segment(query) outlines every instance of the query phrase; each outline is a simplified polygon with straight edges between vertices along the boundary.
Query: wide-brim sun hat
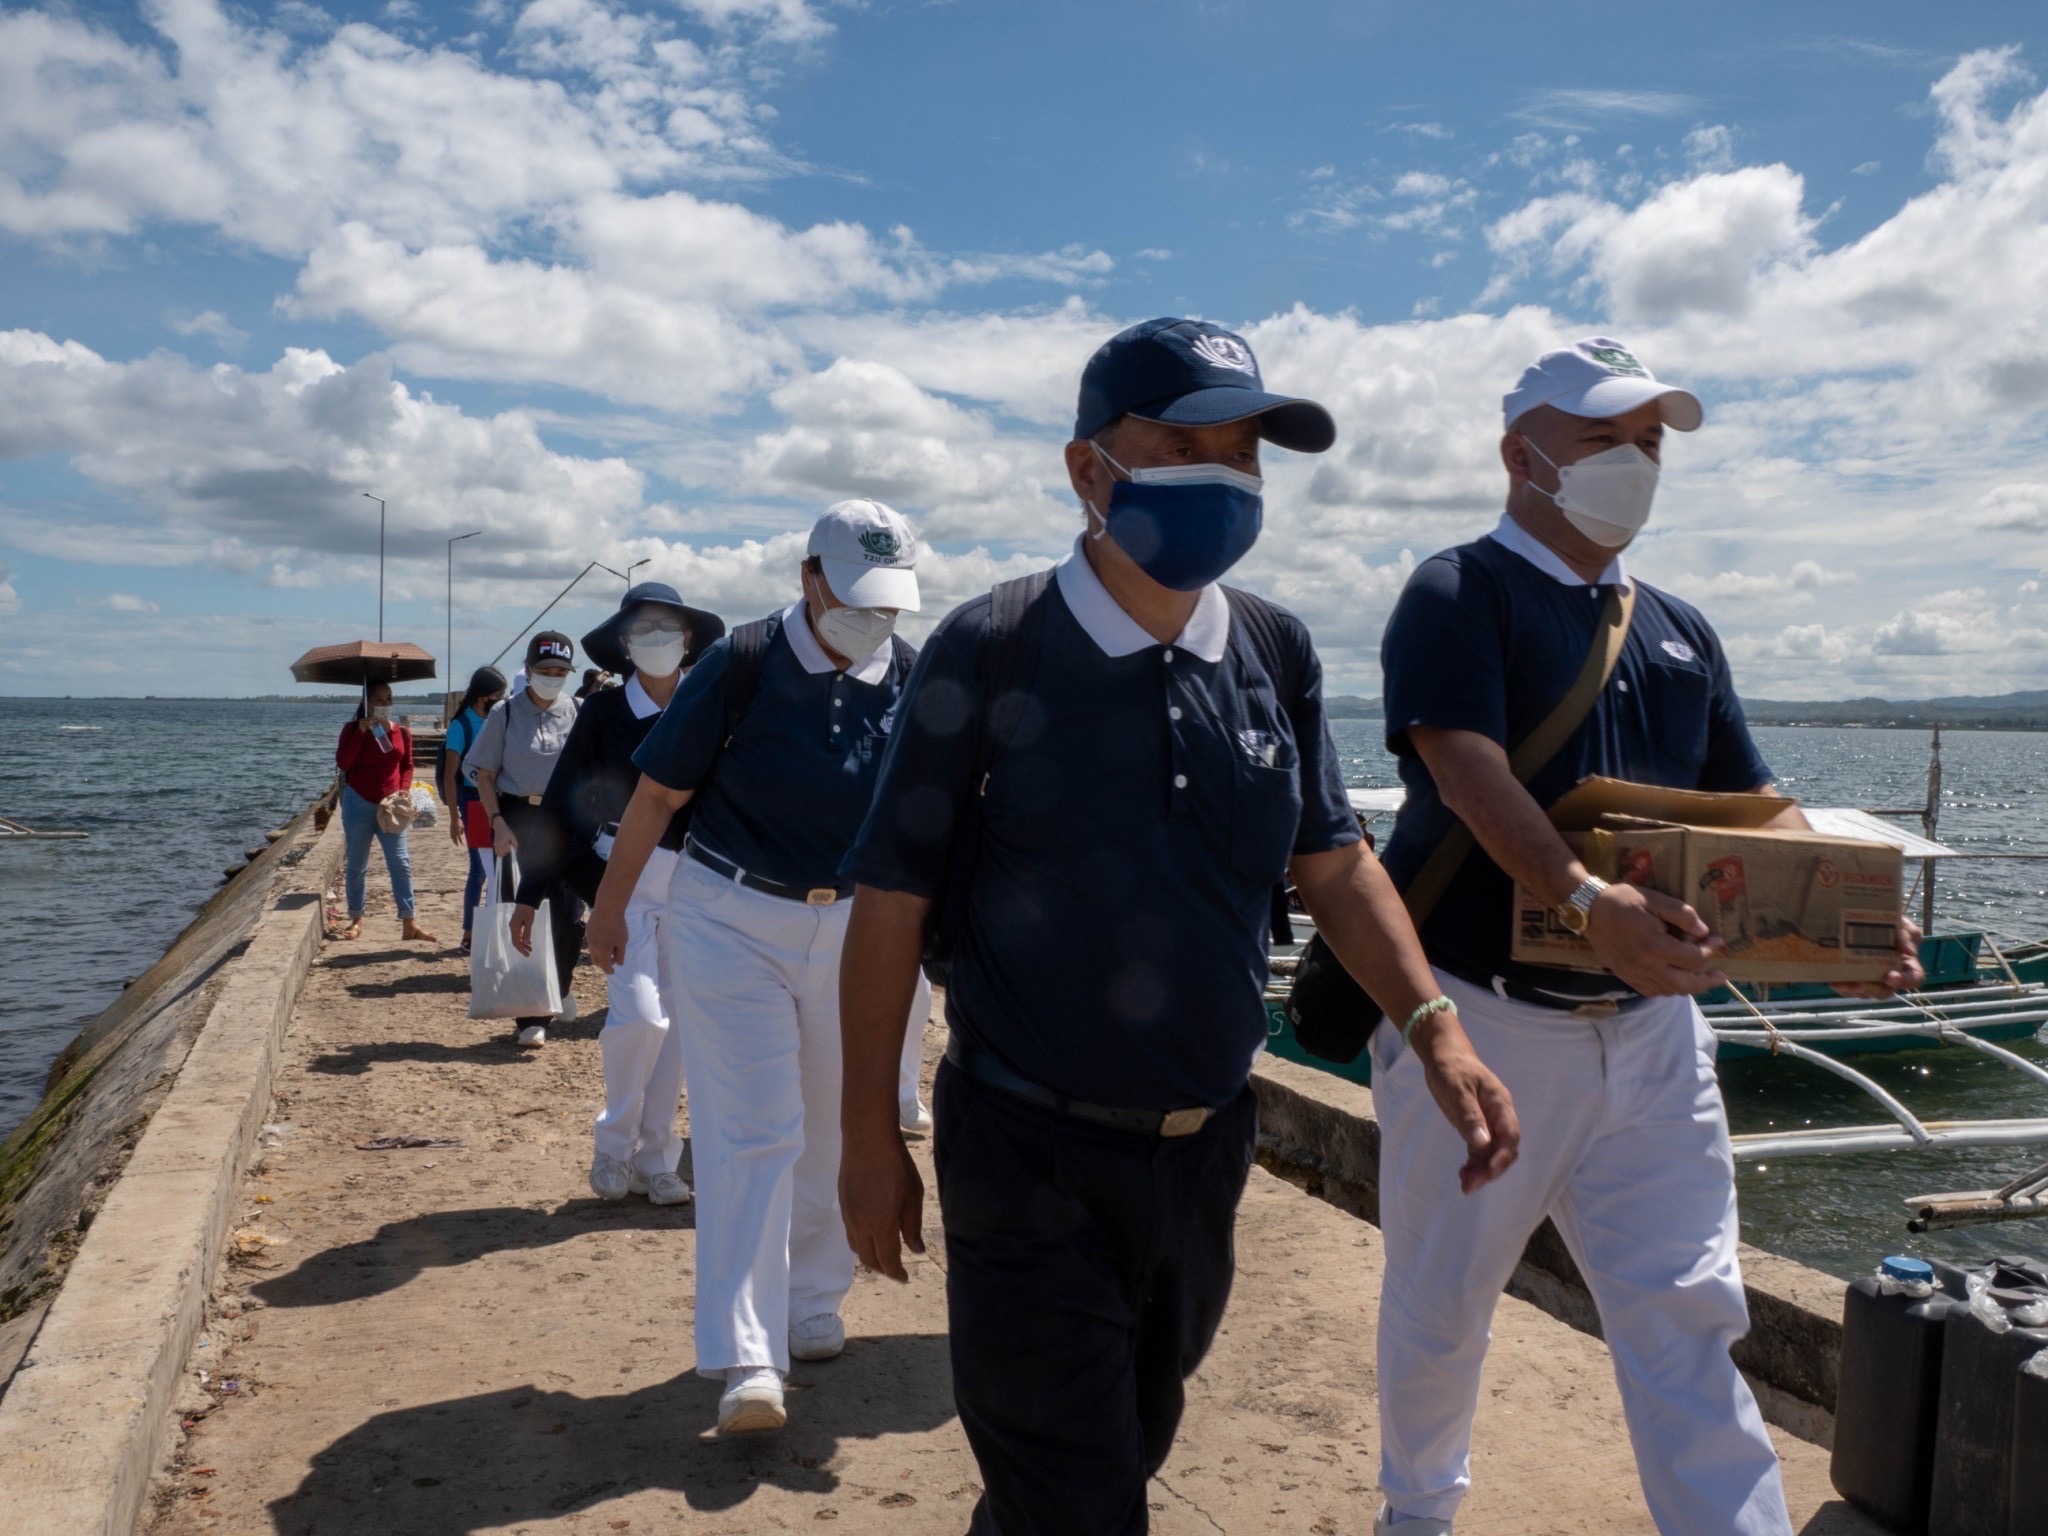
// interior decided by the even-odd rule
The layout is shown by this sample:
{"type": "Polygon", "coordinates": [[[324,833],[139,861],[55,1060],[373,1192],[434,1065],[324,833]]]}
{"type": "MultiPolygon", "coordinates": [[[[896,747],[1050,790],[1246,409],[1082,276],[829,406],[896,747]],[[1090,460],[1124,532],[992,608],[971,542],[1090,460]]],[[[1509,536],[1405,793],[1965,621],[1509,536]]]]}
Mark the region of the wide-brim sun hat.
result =
{"type": "Polygon", "coordinates": [[[719,615],[684,604],[676,589],[666,583],[650,581],[629,588],[618,611],[583,637],[582,644],[587,658],[605,670],[623,677],[635,670],[626,646],[626,631],[640,607],[652,605],[673,609],[681,615],[690,638],[684,659],[685,666],[694,663],[699,654],[724,635],[727,628],[719,615]]]}

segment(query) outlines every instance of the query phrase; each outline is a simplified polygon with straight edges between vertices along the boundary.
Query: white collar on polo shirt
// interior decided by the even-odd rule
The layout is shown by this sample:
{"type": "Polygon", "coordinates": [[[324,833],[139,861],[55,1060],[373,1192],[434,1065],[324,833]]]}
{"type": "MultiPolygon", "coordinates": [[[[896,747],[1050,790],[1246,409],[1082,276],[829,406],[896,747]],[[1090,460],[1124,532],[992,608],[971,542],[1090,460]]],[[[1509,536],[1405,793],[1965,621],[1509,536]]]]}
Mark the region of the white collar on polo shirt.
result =
{"type": "Polygon", "coordinates": [[[1588,582],[1575,571],[1553,550],[1539,540],[1506,512],[1488,536],[1508,550],[1518,555],[1561,584],[1572,586],[1614,585],[1625,584],[1628,580],[1622,554],[1617,552],[1602,571],[1597,582],[1588,582]]]}
{"type": "Polygon", "coordinates": [[[661,712],[662,707],[654,701],[644,688],[636,669],[625,685],[626,700],[636,719],[644,719],[661,712]]]}
{"type": "MultiPolygon", "coordinates": [[[[1077,538],[1074,548],[1054,567],[1061,594],[1080,626],[1107,656],[1118,659],[1162,644],[1136,622],[1115,600],[1087,560],[1081,538],[1077,538]]],[[[1221,660],[1227,644],[1230,620],[1229,604],[1220,586],[1213,583],[1201,589],[1195,609],[1173,644],[1212,664],[1221,660]]]]}
{"type": "MultiPolygon", "coordinates": [[[[796,656],[806,672],[814,675],[838,670],[814,634],[806,613],[804,600],[800,599],[782,613],[782,627],[796,656]]],[[[887,681],[893,661],[893,643],[886,642],[863,661],[845,670],[847,676],[870,685],[880,685],[887,681]]]]}

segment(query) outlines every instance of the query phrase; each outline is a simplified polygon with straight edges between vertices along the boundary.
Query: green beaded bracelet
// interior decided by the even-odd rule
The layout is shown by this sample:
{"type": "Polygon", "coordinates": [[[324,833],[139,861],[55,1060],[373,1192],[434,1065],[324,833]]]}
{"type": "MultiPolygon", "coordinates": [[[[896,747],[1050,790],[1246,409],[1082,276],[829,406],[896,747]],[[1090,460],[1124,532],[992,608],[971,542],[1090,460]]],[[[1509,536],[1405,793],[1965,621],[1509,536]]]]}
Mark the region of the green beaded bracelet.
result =
{"type": "Polygon", "coordinates": [[[1413,1030],[1428,1018],[1440,1012],[1455,1011],[1455,1004],[1448,996],[1440,995],[1417,1006],[1401,1027],[1401,1039],[1404,1047],[1411,1047],[1411,1038],[1413,1030]]]}

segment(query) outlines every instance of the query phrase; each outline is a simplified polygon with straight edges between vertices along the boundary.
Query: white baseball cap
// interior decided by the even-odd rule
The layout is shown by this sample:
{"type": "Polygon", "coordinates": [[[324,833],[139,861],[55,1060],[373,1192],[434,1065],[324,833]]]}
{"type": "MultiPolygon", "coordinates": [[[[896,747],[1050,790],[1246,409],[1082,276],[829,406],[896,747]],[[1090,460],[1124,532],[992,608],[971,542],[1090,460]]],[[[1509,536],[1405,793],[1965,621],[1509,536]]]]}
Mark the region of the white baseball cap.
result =
{"type": "Polygon", "coordinates": [[[888,506],[873,499],[850,499],[834,504],[819,518],[810,535],[806,554],[821,557],[823,574],[833,595],[848,606],[918,611],[920,604],[915,565],[916,537],[906,518],[888,506]]]}
{"type": "Polygon", "coordinates": [[[1574,416],[1611,419],[1656,400],[1664,425],[1687,433],[1700,427],[1705,416],[1699,399],[1688,391],[1658,382],[1627,346],[1609,337],[1593,337],[1544,354],[1523,373],[1516,386],[1503,398],[1504,424],[1510,429],[1528,410],[1547,405],[1574,416]]]}

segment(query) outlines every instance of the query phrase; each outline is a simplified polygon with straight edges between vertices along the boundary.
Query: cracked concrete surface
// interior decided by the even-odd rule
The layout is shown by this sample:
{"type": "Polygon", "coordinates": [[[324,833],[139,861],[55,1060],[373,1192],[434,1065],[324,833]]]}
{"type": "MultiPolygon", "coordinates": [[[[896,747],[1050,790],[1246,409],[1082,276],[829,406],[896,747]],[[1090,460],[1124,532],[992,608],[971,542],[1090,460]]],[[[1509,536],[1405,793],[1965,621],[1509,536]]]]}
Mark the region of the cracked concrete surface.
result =
{"type": "MultiPolygon", "coordinates": [[[[979,1487],[946,1385],[942,1253],[914,1264],[907,1288],[862,1275],[846,1307],[850,1347],[839,1361],[797,1367],[787,1431],[728,1443],[709,1436],[717,1388],[691,1373],[691,1210],[596,1202],[583,1184],[598,1088],[603,979],[578,976],[583,1019],[537,1054],[512,1050],[498,1025],[466,1021],[460,957],[399,946],[388,900],[376,882],[364,939],[323,947],[280,1060],[269,1148],[241,1190],[235,1219],[246,1237],[219,1277],[207,1336],[187,1366],[183,1440],[159,1487],[149,1530],[168,1536],[214,1531],[302,1536],[817,1531],[959,1536],[979,1487]],[[464,1138],[467,1146],[367,1154],[350,1143],[400,1132],[464,1138]]],[[[1172,1459],[1151,1492],[1152,1527],[1164,1536],[1283,1532],[1367,1536],[1376,1504],[1373,1321],[1382,1251],[1376,1230],[1254,1169],[1240,1220],[1238,1287],[1216,1347],[1190,1387],[1188,1417],[1172,1459]]],[[[1526,1304],[1502,1302],[1478,1429],[1474,1490],[1461,1531],[1547,1536],[1648,1532],[1604,1348],[1526,1304]]],[[[1829,1501],[1823,1450],[1780,1436],[1801,1536],[1861,1536],[1876,1529],[1829,1501]]],[[[453,937],[461,867],[445,839],[413,836],[424,920],[453,937]]]]}

